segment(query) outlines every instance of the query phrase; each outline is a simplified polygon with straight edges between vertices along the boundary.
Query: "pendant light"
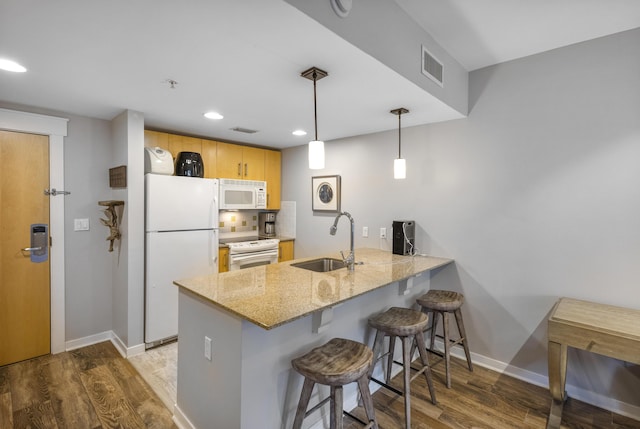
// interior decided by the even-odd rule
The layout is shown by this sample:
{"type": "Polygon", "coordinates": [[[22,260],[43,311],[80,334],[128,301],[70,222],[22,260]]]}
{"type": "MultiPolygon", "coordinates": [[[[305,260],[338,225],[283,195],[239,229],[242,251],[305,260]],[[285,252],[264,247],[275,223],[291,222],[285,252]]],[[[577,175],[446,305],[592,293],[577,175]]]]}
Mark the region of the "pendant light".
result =
{"type": "Polygon", "coordinates": [[[327,77],[328,73],[316,67],[311,67],[311,68],[301,73],[301,76],[308,79],[313,80],[314,96],[314,113],[315,135],[315,140],[309,142],[308,152],[309,166],[310,169],[323,169],[325,164],[324,159],[324,142],[319,140],[318,141],[317,122],[317,108],[316,85],[317,80],[327,77]]]}
{"type": "Polygon", "coordinates": [[[394,179],[406,179],[406,160],[402,158],[401,153],[401,115],[409,112],[409,110],[402,108],[397,108],[389,112],[398,116],[398,158],[394,160],[394,179]]]}

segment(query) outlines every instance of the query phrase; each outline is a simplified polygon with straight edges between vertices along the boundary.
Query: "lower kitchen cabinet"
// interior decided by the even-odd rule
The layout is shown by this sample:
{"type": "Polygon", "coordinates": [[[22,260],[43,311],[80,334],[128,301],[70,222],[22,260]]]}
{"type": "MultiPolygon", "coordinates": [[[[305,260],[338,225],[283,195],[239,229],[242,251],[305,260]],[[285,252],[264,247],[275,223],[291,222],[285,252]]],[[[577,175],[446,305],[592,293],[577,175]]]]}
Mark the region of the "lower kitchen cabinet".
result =
{"type": "Polygon", "coordinates": [[[280,241],[279,246],[278,262],[282,262],[292,260],[294,259],[294,240],[290,240],[286,241],[280,241]]]}
{"type": "Polygon", "coordinates": [[[229,253],[229,248],[227,247],[222,247],[220,248],[219,249],[219,260],[218,258],[219,271],[220,273],[229,271],[228,261],[229,253]]]}

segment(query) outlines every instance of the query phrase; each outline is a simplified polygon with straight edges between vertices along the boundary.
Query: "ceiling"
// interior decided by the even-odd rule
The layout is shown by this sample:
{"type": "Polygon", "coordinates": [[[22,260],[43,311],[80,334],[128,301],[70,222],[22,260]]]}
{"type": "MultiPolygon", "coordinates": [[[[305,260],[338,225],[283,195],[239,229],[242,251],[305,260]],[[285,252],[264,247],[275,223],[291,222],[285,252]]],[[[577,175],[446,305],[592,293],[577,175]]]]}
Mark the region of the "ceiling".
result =
{"type": "MultiPolygon", "coordinates": [[[[181,0],[113,0],[106,2],[79,0],[1,0],[0,5],[0,56],[19,62],[29,70],[25,73],[12,73],[0,70],[0,101],[57,110],[61,112],[110,120],[126,108],[144,113],[146,127],[281,149],[304,144],[313,137],[313,83],[299,74],[313,65],[328,71],[330,76],[318,81],[318,139],[327,140],[397,128],[397,117],[388,111],[403,106],[411,111],[402,117],[403,127],[460,118],[460,114],[394,71],[347,42],[282,0],[181,0]],[[225,118],[215,122],[202,117],[209,110],[219,111],[225,118]],[[235,127],[257,130],[253,135],[230,130],[235,127]],[[299,138],[290,133],[302,128],[310,134],[299,138]],[[172,89],[167,80],[177,81],[172,89]]],[[[635,0],[397,0],[395,1],[468,70],[470,70],[640,26],[640,3],[635,0]]]]}

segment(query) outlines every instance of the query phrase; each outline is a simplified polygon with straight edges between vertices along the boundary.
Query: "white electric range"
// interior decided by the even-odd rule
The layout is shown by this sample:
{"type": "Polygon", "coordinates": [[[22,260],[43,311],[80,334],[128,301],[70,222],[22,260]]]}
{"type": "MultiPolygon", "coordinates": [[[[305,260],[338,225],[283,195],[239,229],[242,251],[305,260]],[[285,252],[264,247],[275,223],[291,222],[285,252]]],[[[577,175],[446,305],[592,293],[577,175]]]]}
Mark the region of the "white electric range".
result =
{"type": "Polygon", "coordinates": [[[231,239],[221,239],[220,244],[226,244],[229,248],[229,269],[230,271],[270,264],[278,262],[278,257],[279,239],[271,238],[261,239],[258,237],[235,237],[231,239]]]}

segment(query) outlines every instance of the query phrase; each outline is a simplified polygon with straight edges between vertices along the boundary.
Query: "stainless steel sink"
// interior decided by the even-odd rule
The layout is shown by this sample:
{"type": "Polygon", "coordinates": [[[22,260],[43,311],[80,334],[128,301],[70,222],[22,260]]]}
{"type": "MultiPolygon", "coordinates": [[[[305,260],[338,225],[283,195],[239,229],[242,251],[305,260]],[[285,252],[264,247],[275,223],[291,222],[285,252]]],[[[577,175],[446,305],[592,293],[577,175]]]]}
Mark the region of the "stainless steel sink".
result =
{"type": "Polygon", "coordinates": [[[343,268],[347,265],[341,260],[332,258],[320,258],[312,260],[296,263],[290,265],[292,266],[309,270],[317,272],[328,272],[342,268],[343,268]]]}

